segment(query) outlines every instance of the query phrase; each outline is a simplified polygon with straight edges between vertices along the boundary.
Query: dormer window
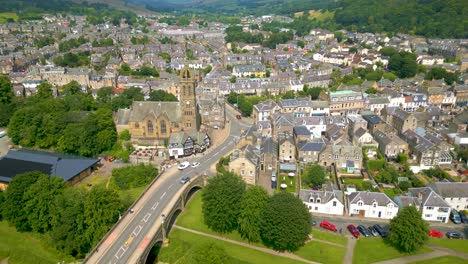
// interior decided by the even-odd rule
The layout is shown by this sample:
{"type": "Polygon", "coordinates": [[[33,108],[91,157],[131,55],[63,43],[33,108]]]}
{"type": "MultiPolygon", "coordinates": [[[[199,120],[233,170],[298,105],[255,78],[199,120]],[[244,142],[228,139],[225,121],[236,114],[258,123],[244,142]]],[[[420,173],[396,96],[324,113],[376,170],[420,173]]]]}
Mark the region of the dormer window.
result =
{"type": "Polygon", "coordinates": [[[314,198],[312,196],[310,199],[309,197],[309,202],[312,203],[314,203],[314,198]]]}
{"type": "Polygon", "coordinates": [[[375,201],[372,206],[375,208],[377,207],[377,203],[375,201]]]}
{"type": "Polygon", "coordinates": [[[388,208],[391,208],[389,209],[393,208],[393,204],[389,203],[388,206],[388,208]]]}
{"type": "Polygon", "coordinates": [[[363,206],[363,202],[361,201],[360,201],[356,204],[359,206],[363,206]]]}
{"type": "Polygon", "coordinates": [[[317,198],[316,203],[320,203],[321,201],[321,199],[319,198],[317,198]]]}

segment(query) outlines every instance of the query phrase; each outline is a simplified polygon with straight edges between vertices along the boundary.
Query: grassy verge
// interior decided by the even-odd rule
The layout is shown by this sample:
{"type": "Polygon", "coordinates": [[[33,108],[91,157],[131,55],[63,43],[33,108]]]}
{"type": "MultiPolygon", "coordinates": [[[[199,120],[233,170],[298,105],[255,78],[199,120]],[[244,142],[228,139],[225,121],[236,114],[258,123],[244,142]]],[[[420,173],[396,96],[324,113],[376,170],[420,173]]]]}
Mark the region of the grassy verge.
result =
{"type": "Polygon", "coordinates": [[[439,246],[448,248],[453,250],[460,251],[466,253],[468,253],[468,240],[459,240],[447,239],[443,239],[431,238],[429,242],[429,244],[433,244],[439,246]]]}
{"type": "Polygon", "coordinates": [[[8,257],[8,264],[30,264],[56,263],[63,260],[70,262],[74,260],[70,257],[63,258],[59,252],[55,250],[52,246],[47,245],[44,241],[46,237],[41,235],[30,233],[18,233],[14,227],[10,227],[6,221],[0,221],[0,260],[8,257]]]}
{"type": "Polygon", "coordinates": [[[313,238],[330,242],[346,246],[347,242],[347,238],[342,236],[337,235],[330,233],[319,231],[314,229],[313,228],[312,233],[313,238]]]}
{"type": "Polygon", "coordinates": [[[158,260],[162,262],[184,264],[189,262],[185,257],[190,253],[190,251],[195,244],[212,242],[224,248],[226,252],[231,258],[230,263],[237,264],[245,264],[249,263],[254,264],[262,264],[266,263],[271,264],[276,264],[303,263],[301,262],[278,256],[237,245],[227,242],[195,234],[177,229],[173,229],[169,237],[170,243],[168,247],[161,249],[158,260]]]}
{"type": "Polygon", "coordinates": [[[452,256],[442,256],[444,257],[439,257],[427,260],[420,261],[414,262],[410,262],[413,264],[425,264],[429,263],[434,264],[465,264],[466,262],[467,261],[463,259],[458,257],[452,256]]]}
{"type": "MultiPolygon", "coordinates": [[[[407,256],[412,254],[401,253],[397,250],[389,245],[385,244],[383,238],[362,238],[357,241],[354,251],[353,263],[362,264],[366,263],[370,263],[392,259],[407,256]]],[[[429,252],[433,251],[429,248],[425,247],[414,253],[415,254],[420,254],[429,252]]]]}
{"type": "Polygon", "coordinates": [[[90,189],[94,186],[98,185],[102,185],[105,186],[109,177],[102,175],[98,173],[93,173],[93,174],[87,177],[77,184],[75,186],[79,187],[83,187],[89,189],[90,189]]]}
{"type": "Polygon", "coordinates": [[[313,261],[324,263],[331,263],[329,264],[338,263],[336,264],[342,263],[345,253],[346,248],[342,247],[334,246],[316,241],[310,241],[304,246],[295,253],[297,255],[306,259],[313,261]]]}

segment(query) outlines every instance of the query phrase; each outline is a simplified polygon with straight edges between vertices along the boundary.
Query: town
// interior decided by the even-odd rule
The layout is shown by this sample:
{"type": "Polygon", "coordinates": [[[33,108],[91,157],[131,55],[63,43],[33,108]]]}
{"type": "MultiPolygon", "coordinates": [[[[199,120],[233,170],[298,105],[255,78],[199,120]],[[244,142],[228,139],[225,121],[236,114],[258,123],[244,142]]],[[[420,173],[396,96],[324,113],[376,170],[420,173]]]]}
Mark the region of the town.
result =
{"type": "MultiPolygon", "coordinates": [[[[6,198],[16,175],[38,171],[49,176],[55,175],[71,186],[85,185],[90,191],[95,183],[87,180],[101,174],[122,175],[121,180],[101,180],[121,190],[138,187],[138,193],[111,213],[114,217],[86,244],[84,252],[69,249],[88,263],[135,260],[126,251],[135,238],[122,238],[124,250],[105,248],[106,234],[118,219],[132,219],[143,202],[155,187],[165,174],[182,189],[197,182],[199,175],[232,174],[241,176],[246,194],[251,186],[261,186],[272,198],[279,193],[291,193],[305,205],[315,227],[354,236],[387,236],[389,230],[383,228],[405,208],[414,206],[430,227],[429,237],[467,238],[468,184],[468,40],[431,38],[401,33],[388,34],[312,28],[300,31],[292,26],[298,18],[280,15],[244,16],[234,23],[153,13],[125,14],[111,21],[95,19],[85,15],[65,14],[45,14],[39,19],[17,22],[12,17],[8,23],[0,23],[0,136],[0,187],[6,198]],[[147,166],[150,178],[135,180],[122,176],[133,174],[131,167],[147,166]]],[[[32,224],[23,231],[47,232],[49,227],[37,228],[32,224]]],[[[347,254],[337,263],[354,263],[347,254]]],[[[211,228],[223,234],[227,230],[211,228]]],[[[4,212],[3,219],[12,219],[4,212]]]]}

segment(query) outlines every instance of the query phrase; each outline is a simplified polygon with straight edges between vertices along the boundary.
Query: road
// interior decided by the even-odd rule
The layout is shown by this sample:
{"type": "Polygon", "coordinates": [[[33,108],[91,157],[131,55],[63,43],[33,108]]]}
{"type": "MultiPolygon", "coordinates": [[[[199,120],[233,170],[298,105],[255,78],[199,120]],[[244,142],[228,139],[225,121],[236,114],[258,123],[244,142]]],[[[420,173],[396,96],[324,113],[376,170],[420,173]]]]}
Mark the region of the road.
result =
{"type": "Polygon", "coordinates": [[[127,263],[133,251],[143,244],[148,243],[147,238],[145,240],[145,235],[149,230],[153,224],[161,215],[164,209],[176,193],[181,189],[182,185],[180,182],[181,178],[187,176],[192,177],[198,174],[207,173],[212,165],[218,162],[219,158],[228,154],[234,147],[236,142],[239,138],[241,130],[247,126],[244,122],[236,120],[235,116],[236,114],[232,109],[226,108],[228,113],[227,117],[231,124],[230,133],[225,142],[214,148],[209,150],[205,155],[189,159],[190,163],[197,161],[201,163],[197,168],[188,168],[180,172],[175,166],[169,169],[161,175],[159,179],[155,181],[153,188],[149,190],[133,208],[134,212],[124,216],[131,219],[123,219],[120,225],[124,225],[124,227],[116,228],[102,244],[98,250],[88,259],[87,263],[127,263]]]}
{"type": "MultiPolygon", "coordinates": [[[[316,228],[322,231],[326,230],[319,227],[319,223],[324,220],[328,221],[336,226],[337,230],[342,229],[342,235],[350,235],[347,229],[347,225],[352,224],[356,226],[361,224],[367,227],[372,225],[377,224],[381,225],[384,229],[388,230],[389,226],[389,220],[379,219],[375,219],[356,217],[330,216],[319,215],[313,215],[313,220],[315,220],[317,224],[316,228]]],[[[440,223],[430,223],[430,228],[438,230],[444,233],[444,234],[448,231],[457,231],[463,234],[465,238],[468,238],[468,224],[460,224],[456,225],[450,222],[446,224],[440,223]]]]}

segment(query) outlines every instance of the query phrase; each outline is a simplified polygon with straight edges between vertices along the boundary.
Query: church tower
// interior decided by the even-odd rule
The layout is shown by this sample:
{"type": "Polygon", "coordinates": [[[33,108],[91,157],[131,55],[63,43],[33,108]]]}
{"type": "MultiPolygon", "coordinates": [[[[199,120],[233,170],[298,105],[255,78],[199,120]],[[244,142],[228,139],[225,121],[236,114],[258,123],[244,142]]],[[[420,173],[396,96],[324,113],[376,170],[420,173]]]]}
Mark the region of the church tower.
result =
{"type": "Polygon", "coordinates": [[[199,114],[196,102],[196,97],[195,93],[196,81],[193,71],[187,68],[183,68],[180,73],[180,99],[182,115],[182,122],[181,126],[185,131],[189,131],[193,130],[198,131],[200,122],[199,114]]]}

